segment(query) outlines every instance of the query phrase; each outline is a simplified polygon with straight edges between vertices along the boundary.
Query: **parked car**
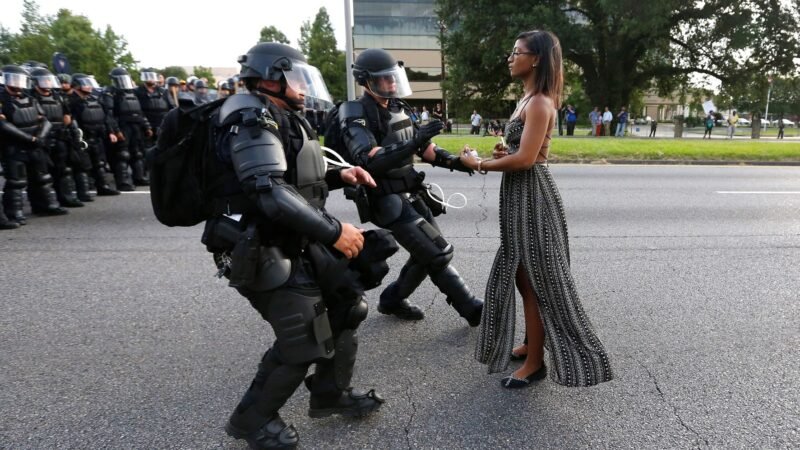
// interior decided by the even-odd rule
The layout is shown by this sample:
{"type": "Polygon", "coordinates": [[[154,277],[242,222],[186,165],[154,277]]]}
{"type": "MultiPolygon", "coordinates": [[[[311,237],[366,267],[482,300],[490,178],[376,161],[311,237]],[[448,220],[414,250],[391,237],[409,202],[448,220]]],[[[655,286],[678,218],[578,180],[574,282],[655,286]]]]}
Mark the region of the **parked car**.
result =
{"type": "Polygon", "coordinates": [[[645,116],[647,117],[637,117],[634,121],[635,124],[649,124],[651,121],[652,123],[652,118],[649,116],[645,116]]]}
{"type": "MultiPolygon", "coordinates": [[[[795,127],[796,125],[796,123],[791,121],[787,119],[784,119],[782,120],[785,127],[795,127]]],[[[771,122],[772,127],[773,126],[778,126],[778,120],[775,120],[771,122]]]]}
{"type": "Polygon", "coordinates": [[[751,121],[749,119],[743,118],[739,118],[737,122],[737,125],[740,126],[749,126],[751,125],[751,121]]]}

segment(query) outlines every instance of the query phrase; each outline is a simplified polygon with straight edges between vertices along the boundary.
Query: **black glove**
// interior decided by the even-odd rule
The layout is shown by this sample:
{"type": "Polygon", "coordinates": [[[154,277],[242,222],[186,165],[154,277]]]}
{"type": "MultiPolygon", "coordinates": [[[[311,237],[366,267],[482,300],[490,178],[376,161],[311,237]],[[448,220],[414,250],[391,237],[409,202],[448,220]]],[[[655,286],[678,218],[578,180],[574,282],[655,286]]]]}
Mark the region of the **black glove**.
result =
{"type": "Polygon", "coordinates": [[[454,170],[467,173],[471,176],[474,174],[474,170],[464,165],[462,161],[459,157],[457,157],[450,161],[449,167],[452,172],[454,170]]]}
{"type": "Polygon", "coordinates": [[[420,148],[441,132],[444,126],[443,122],[439,121],[431,121],[431,122],[418,128],[416,131],[415,137],[413,139],[416,147],[420,148]]]}

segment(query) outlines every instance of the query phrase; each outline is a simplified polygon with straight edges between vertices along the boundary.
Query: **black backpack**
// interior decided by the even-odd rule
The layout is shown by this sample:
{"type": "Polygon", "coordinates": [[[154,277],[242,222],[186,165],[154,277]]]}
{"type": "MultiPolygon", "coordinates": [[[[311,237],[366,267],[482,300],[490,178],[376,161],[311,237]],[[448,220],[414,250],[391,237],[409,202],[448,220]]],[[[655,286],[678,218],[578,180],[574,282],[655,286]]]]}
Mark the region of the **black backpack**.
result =
{"type": "Polygon", "coordinates": [[[215,157],[214,140],[214,128],[211,123],[214,113],[225,99],[219,99],[212,102],[197,106],[182,105],[172,110],[165,116],[156,146],[148,150],[147,159],[150,175],[151,202],[156,218],[162,223],[168,226],[192,226],[212,217],[214,213],[211,191],[220,185],[224,179],[222,167],[215,157]]]}

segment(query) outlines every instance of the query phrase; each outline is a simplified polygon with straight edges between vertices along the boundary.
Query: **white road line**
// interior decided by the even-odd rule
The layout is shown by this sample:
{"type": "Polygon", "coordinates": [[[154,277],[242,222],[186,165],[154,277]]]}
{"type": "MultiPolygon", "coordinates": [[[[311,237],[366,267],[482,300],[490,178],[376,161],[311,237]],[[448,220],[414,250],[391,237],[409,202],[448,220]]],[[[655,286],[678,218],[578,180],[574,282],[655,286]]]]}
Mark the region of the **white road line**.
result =
{"type": "Polygon", "coordinates": [[[718,194],[740,194],[763,195],[782,195],[780,194],[796,195],[800,194],[800,191],[714,191],[718,194]]]}

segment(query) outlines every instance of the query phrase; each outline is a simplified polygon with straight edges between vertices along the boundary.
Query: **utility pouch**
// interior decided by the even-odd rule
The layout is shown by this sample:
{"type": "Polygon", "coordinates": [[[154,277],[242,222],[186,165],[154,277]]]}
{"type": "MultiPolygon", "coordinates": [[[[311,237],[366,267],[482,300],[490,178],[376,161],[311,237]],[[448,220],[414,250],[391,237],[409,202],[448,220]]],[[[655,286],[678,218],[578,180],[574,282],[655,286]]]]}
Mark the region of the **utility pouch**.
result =
{"type": "Polygon", "coordinates": [[[206,246],[208,251],[214,253],[230,252],[234,249],[243,231],[242,226],[240,222],[225,216],[220,216],[207,220],[201,241],[206,246]]]}
{"type": "Polygon", "coordinates": [[[344,187],[345,197],[355,202],[361,223],[367,223],[372,221],[372,218],[369,199],[366,187],[362,185],[356,186],[344,187]]]}
{"type": "Polygon", "coordinates": [[[434,193],[432,191],[430,184],[426,183],[423,183],[423,188],[418,194],[427,207],[429,208],[433,216],[436,217],[442,214],[446,214],[446,205],[443,204],[443,199],[434,193]]]}
{"type": "Polygon", "coordinates": [[[244,232],[240,234],[232,251],[231,256],[231,269],[229,285],[233,287],[240,287],[249,288],[256,278],[256,273],[259,265],[260,247],[260,240],[255,223],[250,223],[244,232]]]}

